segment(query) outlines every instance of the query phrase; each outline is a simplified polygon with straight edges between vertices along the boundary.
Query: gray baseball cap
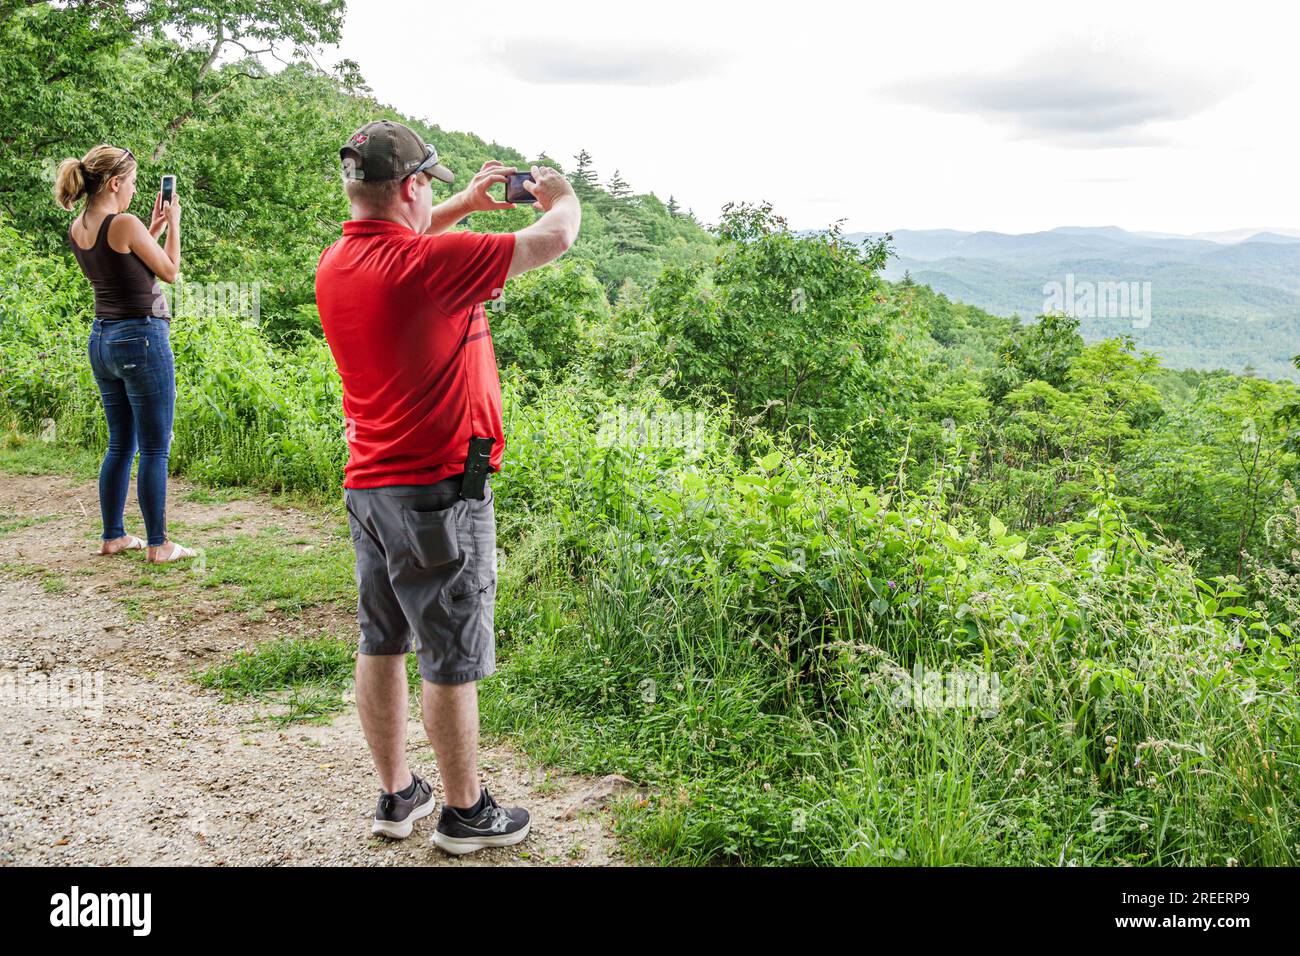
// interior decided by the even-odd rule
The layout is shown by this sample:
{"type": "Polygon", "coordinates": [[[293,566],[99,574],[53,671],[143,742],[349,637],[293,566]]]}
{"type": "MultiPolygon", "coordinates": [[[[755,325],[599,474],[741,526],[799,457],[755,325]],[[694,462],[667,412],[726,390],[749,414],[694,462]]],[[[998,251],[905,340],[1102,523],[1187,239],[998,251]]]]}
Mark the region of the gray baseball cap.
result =
{"type": "Polygon", "coordinates": [[[400,179],[426,170],[434,177],[450,185],[454,180],[453,172],[438,163],[437,150],[407,126],[388,120],[380,120],[369,123],[357,130],[340,150],[345,179],[372,182],[400,179]]]}

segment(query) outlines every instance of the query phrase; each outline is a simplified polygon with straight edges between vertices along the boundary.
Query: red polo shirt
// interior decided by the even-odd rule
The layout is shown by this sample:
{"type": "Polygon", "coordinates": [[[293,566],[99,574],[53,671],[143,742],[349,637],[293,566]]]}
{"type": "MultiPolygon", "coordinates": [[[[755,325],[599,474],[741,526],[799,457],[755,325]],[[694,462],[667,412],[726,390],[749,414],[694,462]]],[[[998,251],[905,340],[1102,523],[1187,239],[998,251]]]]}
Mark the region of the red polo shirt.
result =
{"type": "Polygon", "coordinates": [[[448,233],[432,236],[418,234],[402,224],[379,220],[346,221],[342,238],[322,251],[316,276],[316,298],[323,329],[341,377],[349,452],[344,485],[350,488],[432,483],[464,471],[470,436],[495,437],[489,465],[499,471],[504,449],[501,391],[494,350],[483,302],[500,296],[514,251],[515,234],[448,233]]]}

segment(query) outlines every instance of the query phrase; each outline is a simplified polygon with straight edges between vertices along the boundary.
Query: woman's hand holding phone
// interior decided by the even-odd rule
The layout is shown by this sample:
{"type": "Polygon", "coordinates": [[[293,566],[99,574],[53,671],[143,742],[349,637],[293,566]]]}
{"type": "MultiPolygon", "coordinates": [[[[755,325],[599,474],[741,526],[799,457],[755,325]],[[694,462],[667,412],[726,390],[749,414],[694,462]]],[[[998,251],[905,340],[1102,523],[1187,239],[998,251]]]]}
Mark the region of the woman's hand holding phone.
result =
{"type": "MultiPolygon", "coordinates": [[[[172,198],[161,208],[168,227],[174,230],[179,224],[181,210],[179,197],[173,192],[172,198]]],[[[161,193],[158,200],[161,202],[161,193]]]]}
{"type": "Polygon", "coordinates": [[[175,177],[164,177],[164,189],[160,189],[156,196],[152,211],[149,232],[156,239],[161,233],[165,226],[174,226],[178,224],[180,212],[179,202],[175,192],[175,177]],[[170,183],[165,182],[170,179],[170,183]]]}
{"type": "Polygon", "coordinates": [[[156,239],[160,234],[166,223],[166,219],[162,202],[162,195],[161,190],[156,196],[151,214],[151,218],[148,230],[151,235],[156,239]]]}

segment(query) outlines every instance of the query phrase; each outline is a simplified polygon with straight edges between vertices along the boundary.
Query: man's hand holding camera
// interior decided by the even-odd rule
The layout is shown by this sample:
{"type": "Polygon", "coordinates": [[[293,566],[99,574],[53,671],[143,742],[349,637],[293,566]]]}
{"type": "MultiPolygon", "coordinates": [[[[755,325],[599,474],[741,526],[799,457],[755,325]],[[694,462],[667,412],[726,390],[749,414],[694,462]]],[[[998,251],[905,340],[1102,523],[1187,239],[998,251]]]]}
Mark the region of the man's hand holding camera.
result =
{"type": "Polygon", "coordinates": [[[567,179],[556,170],[548,166],[532,166],[531,171],[532,181],[523,183],[523,188],[535,196],[539,207],[545,212],[549,212],[556,202],[565,197],[576,197],[572,186],[567,179]]]}
{"type": "Polygon", "coordinates": [[[498,200],[489,194],[489,189],[497,183],[505,183],[511,174],[517,171],[515,167],[508,166],[496,160],[489,160],[483,164],[479,172],[475,174],[471,181],[460,193],[463,214],[467,215],[472,212],[514,208],[515,204],[498,200]]]}
{"type": "MultiPolygon", "coordinates": [[[[508,166],[496,160],[488,160],[459,195],[463,216],[476,211],[516,208],[516,203],[499,200],[489,194],[490,188],[498,183],[507,183],[511,175],[519,171],[517,167],[508,166]]],[[[531,179],[523,184],[523,188],[536,197],[538,207],[546,213],[563,195],[575,196],[572,187],[564,176],[551,167],[533,165],[529,172],[531,179]]]]}

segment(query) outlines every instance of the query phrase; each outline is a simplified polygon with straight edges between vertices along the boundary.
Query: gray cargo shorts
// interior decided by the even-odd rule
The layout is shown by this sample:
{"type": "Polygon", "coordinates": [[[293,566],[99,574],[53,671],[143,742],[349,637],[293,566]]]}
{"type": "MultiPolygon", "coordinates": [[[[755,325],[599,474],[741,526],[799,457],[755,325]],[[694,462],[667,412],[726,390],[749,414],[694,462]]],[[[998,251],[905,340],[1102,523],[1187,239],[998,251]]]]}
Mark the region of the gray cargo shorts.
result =
{"type": "Polygon", "coordinates": [[[454,684],[480,680],[495,671],[494,608],[496,589],[496,533],[491,476],[483,500],[463,500],[458,497],[460,474],[434,484],[344,490],[356,560],[360,653],[372,655],[404,654],[415,649],[420,676],[431,683],[454,684]]]}

